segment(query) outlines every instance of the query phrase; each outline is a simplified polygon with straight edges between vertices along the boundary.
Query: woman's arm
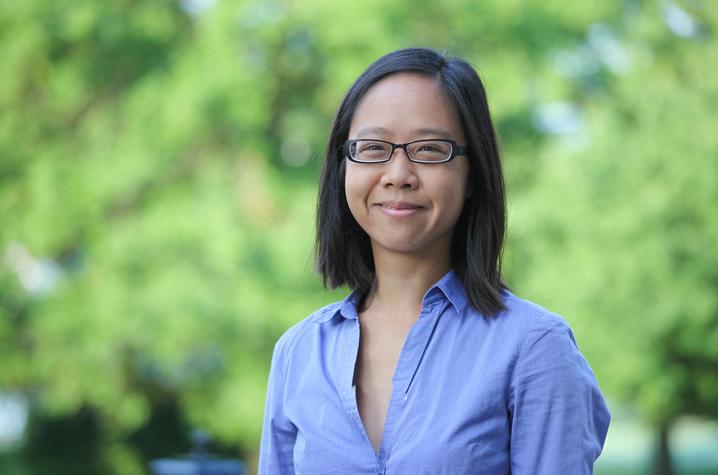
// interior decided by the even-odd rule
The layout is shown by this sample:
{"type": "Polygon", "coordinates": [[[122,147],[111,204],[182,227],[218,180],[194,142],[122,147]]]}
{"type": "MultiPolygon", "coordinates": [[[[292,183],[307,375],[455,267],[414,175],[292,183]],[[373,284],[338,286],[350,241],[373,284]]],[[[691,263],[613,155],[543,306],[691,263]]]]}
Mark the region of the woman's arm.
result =
{"type": "Polygon", "coordinates": [[[293,451],[296,438],[296,428],[287,418],[284,410],[285,396],[285,380],[283,362],[280,357],[281,339],[275,347],[272,360],[268,385],[262,436],[259,455],[258,471],[260,475],[294,474],[293,451]]]}
{"type": "Polygon", "coordinates": [[[593,464],[601,452],[610,420],[610,415],[595,378],[587,362],[579,352],[570,328],[560,318],[538,316],[539,324],[529,334],[518,356],[512,377],[509,398],[511,417],[511,443],[510,454],[512,475],[535,474],[568,474],[577,475],[593,473],[593,464]]]}

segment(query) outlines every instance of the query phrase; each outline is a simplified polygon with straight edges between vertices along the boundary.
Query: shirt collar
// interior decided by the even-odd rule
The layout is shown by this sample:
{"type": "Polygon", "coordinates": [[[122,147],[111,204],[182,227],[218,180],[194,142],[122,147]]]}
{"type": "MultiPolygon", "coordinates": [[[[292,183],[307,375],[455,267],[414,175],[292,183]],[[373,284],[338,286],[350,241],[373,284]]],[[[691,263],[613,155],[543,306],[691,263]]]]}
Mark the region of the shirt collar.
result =
{"type": "MultiPolygon", "coordinates": [[[[463,286],[453,268],[438,281],[425,293],[423,301],[424,306],[431,304],[439,300],[445,299],[449,301],[457,313],[461,313],[467,305],[468,301],[463,286]]],[[[358,318],[358,306],[361,296],[359,290],[354,290],[344,299],[319,311],[311,320],[316,323],[324,323],[339,315],[345,318],[354,320],[358,318]]]]}
{"type": "Polygon", "coordinates": [[[433,286],[428,290],[424,297],[424,305],[438,298],[444,298],[448,300],[454,308],[457,313],[461,313],[467,305],[468,301],[463,285],[453,269],[446,274],[433,286]]]}
{"type": "Polygon", "coordinates": [[[338,314],[342,316],[346,319],[358,319],[358,305],[361,296],[359,290],[355,290],[341,301],[326,307],[319,311],[311,320],[315,323],[323,323],[328,321],[335,317],[338,314]]]}

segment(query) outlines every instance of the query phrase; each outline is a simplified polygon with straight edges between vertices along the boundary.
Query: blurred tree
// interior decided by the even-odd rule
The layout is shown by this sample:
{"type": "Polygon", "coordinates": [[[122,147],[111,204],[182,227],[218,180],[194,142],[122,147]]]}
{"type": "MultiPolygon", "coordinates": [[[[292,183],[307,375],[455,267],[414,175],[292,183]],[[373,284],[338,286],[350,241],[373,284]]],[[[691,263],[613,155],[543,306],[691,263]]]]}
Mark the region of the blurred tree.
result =
{"type": "Polygon", "coordinates": [[[585,102],[585,130],[545,148],[536,160],[536,185],[514,201],[512,265],[521,268],[520,285],[537,299],[569,315],[601,383],[611,396],[636,404],[658,433],[655,473],[671,474],[668,431],[675,418],[686,413],[718,418],[718,191],[718,137],[712,132],[718,89],[715,77],[718,72],[718,45],[710,35],[718,25],[717,13],[709,8],[678,12],[645,5],[645,13],[636,12],[630,26],[606,36],[625,57],[623,69],[609,78],[606,92],[585,102]],[[676,14],[682,14],[683,30],[674,24],[676,14]],[[561,281],[563,289],[554,288],[561,281]]]}
{"type": "Polygon", "coordinates": [[[503,145],[514,217],[507,269],[510,281],[569,316],[604,387],[639,404],[658,425],[685,411],[709,413],[715,397],[714,359],[715,319],[715,260],[705,252],[715,236],[713,162],[699,160],[715,148],[708,115],[715,100],[711,64],[699,59],[715,57],[714,18],[699,9],[671,25],[666,12],[639,1],[568,5],[558,1],[524,2],[449,0],[445,2],[357,2],[257,0],[140,0],[76,1],[71,6],[47,0],[27,0],[16,4],[0,3],[0,110],[0,390],[20,390],[30,398],[33,413],[29,453],[36,455],[61,420],[80,430],[92,421],[93,470],[140,474],[145,460],[170,446],[154,444],[161,408],[172,407],[171,427],[206,426],[221,443],[254,452],[258,445],[269,356],[278,334],[309,312],[343,294],[323,292],[311,270],[315,184],[324,141],[340,97],[365,66],[385,52],[405,46],[430,45],[473,60],[486,82],[503,145]],[[681,167],[680,154],[702,165],[681,167]],[[556,286],[571,276],[565,296],[556,286]],[[691,33],[678,40],[670,28],[691,33]],[[124,447],[126,443],[143,445],[145,451],[124,447]]]}

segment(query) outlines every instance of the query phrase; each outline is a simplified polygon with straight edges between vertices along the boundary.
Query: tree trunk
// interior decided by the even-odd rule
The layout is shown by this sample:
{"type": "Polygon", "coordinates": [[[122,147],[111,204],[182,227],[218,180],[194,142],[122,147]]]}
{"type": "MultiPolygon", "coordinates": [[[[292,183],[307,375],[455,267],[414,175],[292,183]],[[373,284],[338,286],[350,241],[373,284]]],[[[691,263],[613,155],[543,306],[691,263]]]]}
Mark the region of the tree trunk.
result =
{"type": "Polygon", "coordinates": [[[654,462],[653,471],[654,475],[674,475],[669,445],[669,440],[670,422],[661,422],[658,428],[658,438],[654,462]]]}

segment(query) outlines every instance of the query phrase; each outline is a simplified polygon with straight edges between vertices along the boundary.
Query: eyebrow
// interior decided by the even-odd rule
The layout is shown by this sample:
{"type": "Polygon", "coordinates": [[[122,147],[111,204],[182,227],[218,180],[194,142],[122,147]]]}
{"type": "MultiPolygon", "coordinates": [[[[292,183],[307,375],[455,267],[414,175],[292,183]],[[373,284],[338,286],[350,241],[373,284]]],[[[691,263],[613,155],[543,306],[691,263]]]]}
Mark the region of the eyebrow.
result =
{"type": "MultiPolygon", "coordinates": [[[[449,139],[453,137],[447,130],[436,128],[420,128],[411,130],[411,136],[437,136],[449,139]]],[[[363,137],[372,134],[388,135],[391,133],[388,129],[381,127],[362,127],[357,133],[357,137],[363,137]]]]}

